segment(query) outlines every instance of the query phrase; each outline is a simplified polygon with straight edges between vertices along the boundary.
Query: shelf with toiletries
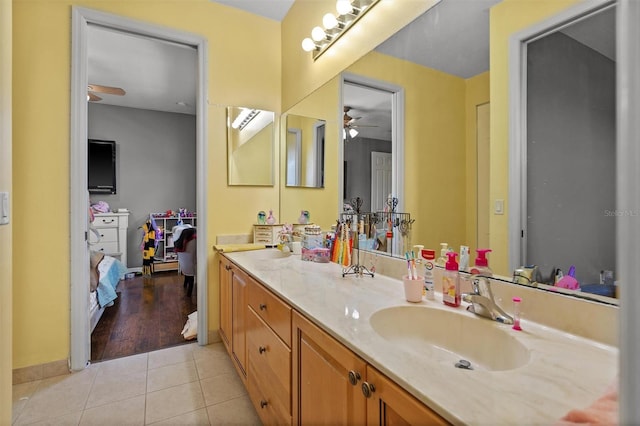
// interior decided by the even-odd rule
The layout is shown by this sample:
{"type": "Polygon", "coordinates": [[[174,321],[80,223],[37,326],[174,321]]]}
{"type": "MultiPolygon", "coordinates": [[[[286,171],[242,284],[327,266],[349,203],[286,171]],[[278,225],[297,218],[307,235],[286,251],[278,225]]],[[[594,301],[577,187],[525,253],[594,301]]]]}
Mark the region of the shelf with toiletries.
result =
{"type": "Polygon", "coordinates": [[[353,248],[358,248],[365,251],[381,252],[389,254],[402,256],[405,252],[410,251],[411,243],[411,228],[416,219],[411,219],[410,213],[398,212],[379,211],[375,212],[364,212],[360,213],[352,212],[342,212],[340,215],[340,222],[347,222],[352,225],[350,228],[356,237],[353,242],[353,248]]]}

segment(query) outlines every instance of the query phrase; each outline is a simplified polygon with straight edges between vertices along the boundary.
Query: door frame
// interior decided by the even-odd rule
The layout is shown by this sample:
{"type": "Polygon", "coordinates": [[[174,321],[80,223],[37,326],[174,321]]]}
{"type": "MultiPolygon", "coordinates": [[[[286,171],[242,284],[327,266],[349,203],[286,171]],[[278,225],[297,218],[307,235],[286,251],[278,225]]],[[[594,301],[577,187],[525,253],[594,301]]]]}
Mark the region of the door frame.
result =
{"type": "MultiPolygon", "coordinates": [[[[95,24],[147,37],[165,40],[194,47],[197,51],[198,62],[197,69],[196,130],[196,207],[199,217],[205,219],[198,222],[199,233],[207,236],[206,178],[208,174],[207,124],[206,103],[208,66],[207,51],[207,40],[200,36],[82,7],[72,6],[71,102],[70,127],[70,252],[70,369],[76,371],[84,368],[89,364],[91,353],[88,311],[89,253],[87,241],[89,195],[87,189],[87,167],[88,109],[86,95],[88,80],[88,24],[95,24]]],[[[197,295],[198,317],[197,332],[199,345],[207,345],[208,339],[207,238],[197,239],[197,282],[204,284],[198,287],[197,295]]]]}
{"type": "MultiPolygon", "coordinates": [[[[404,187],[404,134],[405,100],[404,88],[398,85],[344,71],[341,75],[340,94],[340,102],[337,123],[343,123],[344,99],[344,85],[349,83],[367,87],[373,90],[389,92],[391,98],[392,112],[391,110],[392,120],[392,193],[398,200],[396,211],[401,212],[405,210],[404,187]]],[[[342,213],[344,202],[344,183],[346,178],[343,168],[339,168],[338,195],[338,203],[339,209],[338,214],[342,213]]],[[[340,143],[338,164],[344,164],[344,143],[340,143]]],[[[343,141],[343,128],[339,125],[339,141],[343,141]]]]}

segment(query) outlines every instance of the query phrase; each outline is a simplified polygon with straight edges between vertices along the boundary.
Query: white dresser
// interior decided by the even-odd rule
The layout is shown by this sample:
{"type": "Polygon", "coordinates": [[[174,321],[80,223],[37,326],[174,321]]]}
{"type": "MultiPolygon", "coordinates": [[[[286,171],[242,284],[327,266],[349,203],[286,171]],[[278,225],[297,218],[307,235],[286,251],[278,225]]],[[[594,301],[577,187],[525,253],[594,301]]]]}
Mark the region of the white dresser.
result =
{"type": "Polygon", "coordinates": [[[92,232],[89,233],[89,241],[91,250],[96,251],[100,251],[107,255],[114,257],[120,260],[125,267],[127,267],[127,238],[128,220],[129,212],[124,213],[101,213],[95,214],[95,218],[93,225],[100,235],[100,239],[92,232]]]}

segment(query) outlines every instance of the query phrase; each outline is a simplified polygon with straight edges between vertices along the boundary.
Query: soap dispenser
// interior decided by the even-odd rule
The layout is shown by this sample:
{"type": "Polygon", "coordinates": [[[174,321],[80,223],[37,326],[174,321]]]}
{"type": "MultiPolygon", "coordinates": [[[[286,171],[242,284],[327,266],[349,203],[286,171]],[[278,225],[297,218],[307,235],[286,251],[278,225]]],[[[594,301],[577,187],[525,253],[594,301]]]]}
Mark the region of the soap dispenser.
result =
{"type": "Polygon", "coordinates": [[[488,267],[488,261],[486,257],[486,253],[491,252],[491,249],[476,249],[477,255],[474,266],[469,270],[470,274],[475,275],[480,275],[489,277],[493,276],[492,270],[488,267]]]}
{"type": "Polygon", "coordinates": [[[443,303],[454,308],[460,306],[461,298],[460,291],[458,265],[456,259],[457,253],[453,252],[448,252],[447,255],[448,259],[445,266],[445,270],[443,275],[442,282],[443,303]]]}

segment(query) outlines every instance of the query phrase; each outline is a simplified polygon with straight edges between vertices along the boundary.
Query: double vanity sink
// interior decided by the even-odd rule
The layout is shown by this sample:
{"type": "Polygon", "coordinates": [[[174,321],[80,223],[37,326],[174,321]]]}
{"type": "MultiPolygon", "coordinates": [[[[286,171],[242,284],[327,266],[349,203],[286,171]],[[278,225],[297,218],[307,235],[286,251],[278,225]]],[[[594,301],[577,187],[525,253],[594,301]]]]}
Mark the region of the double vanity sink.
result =
{"type": "MultiPolygon", "coordinates": [[[[378,275],[374,277],[341,276],[341,266],[332,263],[326,264],[301,261],[299,256],[289,255],[276,250],[258,250],[242,252],[224,253],[226,257],[248,273],[297,311],[448,421],[455,424],[552,424],[572,409],[584,408],[600,397],[618,375],[617,348],[527,321],[525,309],[521,331],[513,330],[511,325],[502,324],[465,311],[465,303],[458,308],[443,306],[437,293],[435,301],[405,302],[402,281],[378,275]]],[[[569,311],[557,315],[572,315],[569,311]]]]}

